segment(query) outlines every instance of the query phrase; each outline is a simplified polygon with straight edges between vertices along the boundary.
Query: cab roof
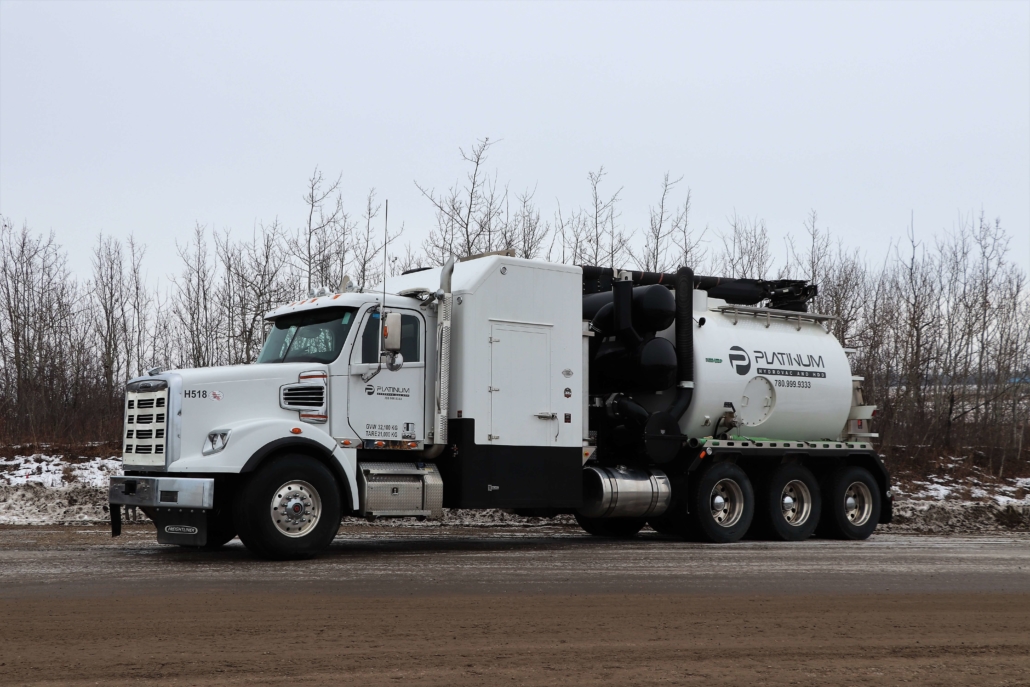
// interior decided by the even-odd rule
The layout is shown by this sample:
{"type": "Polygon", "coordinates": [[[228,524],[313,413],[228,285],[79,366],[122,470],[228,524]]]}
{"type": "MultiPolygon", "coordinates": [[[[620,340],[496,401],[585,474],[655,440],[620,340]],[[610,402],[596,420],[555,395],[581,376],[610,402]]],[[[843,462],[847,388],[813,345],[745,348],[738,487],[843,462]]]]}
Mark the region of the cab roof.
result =
{"type": "MultiPolygon", "coordinates": [[[[273,320],[284,315],[333,307],[359,307],[369,304],[378,304],[383,302],[383,292],[378,293],[368,292],[351,292],[330,294],[302,299],[276,308],[265,314],[265,320],[273,320]]],[[[387,293],[386,298],[386,306],[411,308],[419,305],[418,299],[387,293]]]]}

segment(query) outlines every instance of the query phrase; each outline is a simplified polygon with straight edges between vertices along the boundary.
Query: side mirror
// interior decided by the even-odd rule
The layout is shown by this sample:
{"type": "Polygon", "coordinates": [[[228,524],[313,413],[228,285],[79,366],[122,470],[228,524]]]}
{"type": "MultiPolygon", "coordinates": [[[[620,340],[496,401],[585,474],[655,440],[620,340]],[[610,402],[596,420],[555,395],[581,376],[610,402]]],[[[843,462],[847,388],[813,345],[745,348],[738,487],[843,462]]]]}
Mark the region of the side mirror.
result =
{"type": "Polygon", "coordinates": [[[403,358],[402,354],[398,352],[394,353],[388,352],[384,353],[385,363],[389,371],[397,371],[401,369],[403,365],[403,358]]]}
{"type": "Polygon", "coordinates": [[[386,314],[383,332],[383,350],[390,352],[397,352],[401,350],[401,313],[390,312],[386,314]]]}

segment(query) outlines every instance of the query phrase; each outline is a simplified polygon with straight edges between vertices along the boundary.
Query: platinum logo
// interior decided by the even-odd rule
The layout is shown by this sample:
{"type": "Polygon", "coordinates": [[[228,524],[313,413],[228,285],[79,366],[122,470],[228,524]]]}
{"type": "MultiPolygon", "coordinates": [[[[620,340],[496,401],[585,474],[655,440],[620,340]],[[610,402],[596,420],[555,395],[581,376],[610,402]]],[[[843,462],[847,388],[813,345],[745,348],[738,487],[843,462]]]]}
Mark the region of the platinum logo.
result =
{"type": "Polygon", "coordinates": [[[738,346],[731,346],[728,358],[729,362],[734,368],[738,375],[744,375],[748,374],[751,368],[751,360],[749,354],[742,348],[738,346]]]}
{"type": "Polygon", "coordinates": [[[177,534],[194,535],[198,533],[199,531],[197,527],[176,525],[165,525],[164,531],[169,534],[177,534]]]}

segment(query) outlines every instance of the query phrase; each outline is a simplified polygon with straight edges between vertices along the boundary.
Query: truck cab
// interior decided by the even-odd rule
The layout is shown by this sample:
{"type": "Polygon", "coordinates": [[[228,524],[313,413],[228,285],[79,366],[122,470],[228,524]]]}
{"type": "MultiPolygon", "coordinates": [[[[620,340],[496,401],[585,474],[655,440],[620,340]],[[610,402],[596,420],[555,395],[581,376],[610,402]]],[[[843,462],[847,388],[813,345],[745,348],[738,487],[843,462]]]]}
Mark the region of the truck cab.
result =
{"type": "Polygon", "coordinates": [[[124,477],[111,480],[112,516],[117,519],[120,504],[140,507],[156,523],[159,542],[212,548],[239,534],[248,547],[273,558],[306,555],[329,544],[344,514],[368,517],[440,517],[443,507],[576,508],[581,501],[582,434],[582,385],[571,393],[582,369],[578,268],[492,255],[482,259],[390,279],[390,292],[322,293],[268,312],[269,334],[255,364],[158,372],[127,384],[123,447],[124,477]]]}

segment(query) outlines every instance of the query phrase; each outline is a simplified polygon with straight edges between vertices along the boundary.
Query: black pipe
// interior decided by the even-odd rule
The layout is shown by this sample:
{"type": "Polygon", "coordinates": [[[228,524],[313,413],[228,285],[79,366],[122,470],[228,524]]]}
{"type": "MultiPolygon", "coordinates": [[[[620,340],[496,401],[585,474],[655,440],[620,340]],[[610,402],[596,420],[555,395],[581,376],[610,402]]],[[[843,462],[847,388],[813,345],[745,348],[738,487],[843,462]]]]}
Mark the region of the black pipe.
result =
{"type": "Polygon", "coordinates": [[[615,333],[619,340],[628,348],[636,347],[641,342],[642,338],[633,326],[633,284],[628,281],[620,281],[613,284],[612,294],[613,298],[613,322],[615,333]]]}
{"type": "Polygon", "coordinates": [[[641,406],[622,394],[616,394],[608,403],[608,407],[613,417],[626,421],[632,422],[643,429],[649,418],[649,413],[641,406]]]}
{"type": "MultiPolygon", "coordinates": [[[[745,305],[757,305],[767,299],[771,308],[803,311],[807,310],[807,303],[817,296],[817,287],[803,280],[768,280],[701,276],[693,276],[693,288],[706,291],[710,297],[725,300],[728,304],[745,305]]],[[[592,266],[581,266],[583,273],[583,292],[585,296],[611,291],[616,272],[611,268],[592,266]]],[[[677,278],[675,274],[643,271],[629,271],[632,283],[636,286],[659,284],[673,289],[677,278]]]]}
{"type": "Polygon", "coordinates": [[[669,410],[670,415],[678,422],[685,413],[692,400],[694,375],[693,354],[693,291],[694,277],[692,269],[688,267],[681,267],[677,272],[675,278],[676,319],[675,328],[677,359],[678,384],[677,395],[669,410]]]}

